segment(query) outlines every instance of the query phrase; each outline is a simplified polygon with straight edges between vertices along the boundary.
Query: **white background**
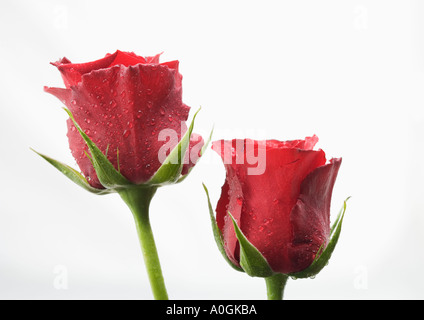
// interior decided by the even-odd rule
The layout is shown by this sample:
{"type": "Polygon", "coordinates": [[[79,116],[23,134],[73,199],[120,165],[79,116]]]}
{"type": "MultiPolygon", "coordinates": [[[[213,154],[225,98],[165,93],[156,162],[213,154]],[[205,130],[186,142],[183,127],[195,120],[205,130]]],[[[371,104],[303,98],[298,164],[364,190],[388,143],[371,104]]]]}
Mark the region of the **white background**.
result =
{"type": "MultiPolygon", "coordinates": [[[[98,59],[118,49],[146,56],[164,51],[161,61],[178,59],[183,77],[183,101],[195,111],[202,105],[194,130],[206,136],[215,124],[214,139],[243,137],[288,140],[318,134],[319,146],[331,157],[344,157],[334,191],[332,205],[333,219],[346,197],[351,196],[340,240],[329,265],[313,280],[288,280],[285,299],[424,299],[423,258],[424,199],[423,186],[424,90],[424,4],[420,1],[72,1],[1,1],[0,6],[0,180],[0,299],[152,299],[131,213],[117,195],[94,196],[75,185],[31,151],[30,147],[76,167],[68,147],[65,122],[67,117],[58,99],[43,92],[43,85],[63,87],[59,72],[48,63],[65,56],[75,63],[98,59]]],[[[152,202],[151,218],[170,299],[266,299],[264,280],[234,271],[228,266],[216,248],[211,231],[206,199],[201,182],[208,186],[214,207],[219,197],[225,174],[221,160],[213,151],[209,151],[183,184],[160,189],[152,202]]]]}

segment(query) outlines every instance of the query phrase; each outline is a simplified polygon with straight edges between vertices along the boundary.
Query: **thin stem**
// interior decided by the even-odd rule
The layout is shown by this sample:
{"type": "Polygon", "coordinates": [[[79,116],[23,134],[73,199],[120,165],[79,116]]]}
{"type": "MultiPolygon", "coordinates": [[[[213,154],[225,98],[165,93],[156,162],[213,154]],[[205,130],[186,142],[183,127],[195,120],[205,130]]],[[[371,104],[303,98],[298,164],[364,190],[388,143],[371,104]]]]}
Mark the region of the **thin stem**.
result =
{"type": "Polygon", "coordinates": [[[277,274],[270,277],[265,278],[266,285],[267,289],[267,296],[268,300],[282,300],[283,298],[284,289],[288,279],[288,276],[283,274],[277,274]]]}
{"type": "Polygon", "coordinates": [[[122,199],[127,203],[133,214],[146,268],[148,275],[153,295],[156,300],[168,300],[168,296],[163,277],[158,254],[153,235],[150,223],[149,214],[149,208],[151,200],[156,191],[156,188],[133,188],[131,189],[126,189],[119,192],[122,199]]]}

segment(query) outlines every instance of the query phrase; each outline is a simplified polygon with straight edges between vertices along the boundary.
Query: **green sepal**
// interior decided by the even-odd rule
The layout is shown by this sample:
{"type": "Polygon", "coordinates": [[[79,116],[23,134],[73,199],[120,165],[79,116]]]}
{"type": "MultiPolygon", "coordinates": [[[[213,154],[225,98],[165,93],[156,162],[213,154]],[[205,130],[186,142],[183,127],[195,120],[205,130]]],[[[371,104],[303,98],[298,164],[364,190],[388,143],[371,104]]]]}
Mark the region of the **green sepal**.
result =
{"type": "Polygon", "coordinates": [[[100,183],[106,188],[116,190],[123,188],[129,187],[134,185],[129,181],[118,171],[117,171],[113,165],[101,151],[92,140],[88,137],[75,120],[70,110],[64,108],[73,122],[79,133],[86,143],[90,151],[91,155],[90,159],[93,165],[100,183]]]}
{"type": "Polygon", "coordinates": [[[88,191],[98,195],[102,195],[110,193],[111,191],[107,189],[98,189],[91,186],[83,175],[71,167],[65,164],[47,156],[36,151],[32,149],[30,149],[43,158],[52,165],[56,168],[71,180],[78,185],[88,191]]]}
{"type": "Polygon", "coordinates": [[[200,108],[194,115],[191,123],[189,128],[185,134],[174,149],[170,153],[161,166],[156,172],[150,180],[144,183],[145,185],[154,186],[160,186],[168,184],[173,184],[177,182],[181,175],[182,170],[184,163],[184,157],[188,148],[189,148],[190,138],[193,130],[194,124],[195,119],[197,114],[200,110],[200,108]]]}
{"type": "Polygon", "coordinates": [[[214,238],[218,248],[224,258],[230,266],[234,269],[238,271],[243,272],[243,269],[242,269],[233,263],[228,257],[225,251],[224,247],[224,243],[222,234],[218,226],[215,218],[213,209],[211,204],[208,190],[205,184],[202,184],[205,191],[207,197],[210,216],[214,238]]]}
{"type": "Polygon", "coordinates": [[[299,272],[288,274],[293,278],[307,278],[316,276],[328,263],[338,241],[341,231],[342,224],[344,216],[346,209],[347,198],[344,203],[336,219],[331,228],[330,233],[330,240],[326,248],[322,250],[323,246],[321,246],[317,253],[315,258],[311,265],[306,269],[299,272]]]}
{"type": "Polygon", "coordinates": [[[236,221],[229,211],[227,215],[229,215],[233,221],[234,229],[235,233],[240,245],[240,265],[247,274],[252,277],[257,277],[266,278],[275,275],[265,258],[260,252],[246,237],[240,229],[236,221]]]}
{"type": "Polygon", "coordinates": [[[254,245],[247,239],[238,226],[236,221],[229,211],[228,214],[232,219],[236,235],[240,245],[240,264],[244,271],[249,275],[253,277],[270,277],[274,274],[266,259],[254,245]]]}

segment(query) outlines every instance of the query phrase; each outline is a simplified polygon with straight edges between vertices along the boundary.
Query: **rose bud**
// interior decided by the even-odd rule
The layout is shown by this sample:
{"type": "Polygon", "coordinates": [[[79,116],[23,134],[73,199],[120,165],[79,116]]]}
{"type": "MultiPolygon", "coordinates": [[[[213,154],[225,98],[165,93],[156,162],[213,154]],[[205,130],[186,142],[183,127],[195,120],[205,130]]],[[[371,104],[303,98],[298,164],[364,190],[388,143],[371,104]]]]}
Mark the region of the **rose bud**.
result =
{"type": "Polygon", "coordinates": [[[156,299],[168,299],[149,219],[149,206],[157,188],[163,185],[181,182],[188,174],[204,151],[206,145],[200,135],[192,134],[196,113],[188,129],[186,123],[190,108],[182,102],[182,77],[178,70],[179,61],[159,63],[159,55],[151,57],[142,57],[129,52],[116,51],[99,60],[86,63],[71,63],[66,57],[52,64],[58,68],[64,81],[65,88],[45,87],[45,91],[54,95],[65,104],[69,118],[67,122],[69,147],[82,173],[58,161],[44,155],[40,155],[76,183],[91,192],[98,194],[117,192],[129,207],[133,213],[153,293],[156,299]]]}
{"type": "Polygon", "coordinates": [[[333,227],[337,229],[333,243],[330,239],[330,207],[332,192],[342,158],[332,159],[328,162],[323,150],[312,150],[319,139],[314,136],[301,140],[283,142],[274,140],[261,141],[247,140],[217,141],[213,142],[212,149],[222,157],[226,171],[226,178],[216,209],[216,222],[210,205],[212,223],[217,243],[230,265],[240,271],[244,271],[250,275],[272,279],[276,274],[279,281],[286,280],[288,275],[295,277],[310,277],[319,272],[328,261],[340,231],[342,217],[339,217],[333,227]]]}
{"type": "MultiPolygon", "coordinates": [[[[60,71],[66,88],[57,88],[45,87],[45,91],[54,95],[64,103],[70,112],[70,118],[67,123],[69,144],[73,156],[90,186],[99,189],[110,187],[102,183],[94,164],[90,148],[80,131],[84,133],[107,158],[116,170],[132,184],[138,185],[148,183],[166,160],[170,153],[178,144],[187,132],[186,123],[190,108],[182,102],[182,77],[178,70],[178,61],[159,63],[159,55],[152,57],[142,57],[129,52],[116,51],[97,61],[75,64],[64,58],[52,64],[60,71]],[[157,155],[164,154],[162,158],[157,155]]],[[[174,159],[173,164],[182,163],[171,177],[170,181],[162,179],[155,182],[161,184],[169,182],[173,183],[192,168],[196,159],[188,159],[189,150],[182,150],[187,154],[174,159]],[[182,158],[186,161],[177,161],[182,158]]],[[[200,150],[204,143],[201,137],[190,132],[183,147],[195,147],[200,150]]]]}

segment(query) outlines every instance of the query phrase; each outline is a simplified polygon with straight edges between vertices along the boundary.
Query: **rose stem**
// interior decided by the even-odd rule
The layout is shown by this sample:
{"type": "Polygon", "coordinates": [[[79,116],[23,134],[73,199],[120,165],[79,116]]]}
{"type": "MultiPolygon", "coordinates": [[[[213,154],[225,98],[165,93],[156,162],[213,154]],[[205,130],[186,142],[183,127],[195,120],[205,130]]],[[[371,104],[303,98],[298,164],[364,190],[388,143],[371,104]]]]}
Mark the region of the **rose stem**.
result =
{"type": "Polygon", "coordinates": [[[168,300],[168,296],[163,277],[157,250],[152,231],[149,218],[149,209],[150,203],[156,191],[157,187],[151,187],[147,188],[137,188],[125,189],[119,192],[120,196],[124,200],[131,210],[133,214],[146,268],[148,275],[153,295],[156,300],[168,300]]]}
{"type": "Polygon", "coordinates": [[[266,285],[267,289],[267,296],[268,300],[282,300],[285,286],[288,279],[288,276],[284,274],[275,274],[275,275],[265,278],[266,285]]]}

